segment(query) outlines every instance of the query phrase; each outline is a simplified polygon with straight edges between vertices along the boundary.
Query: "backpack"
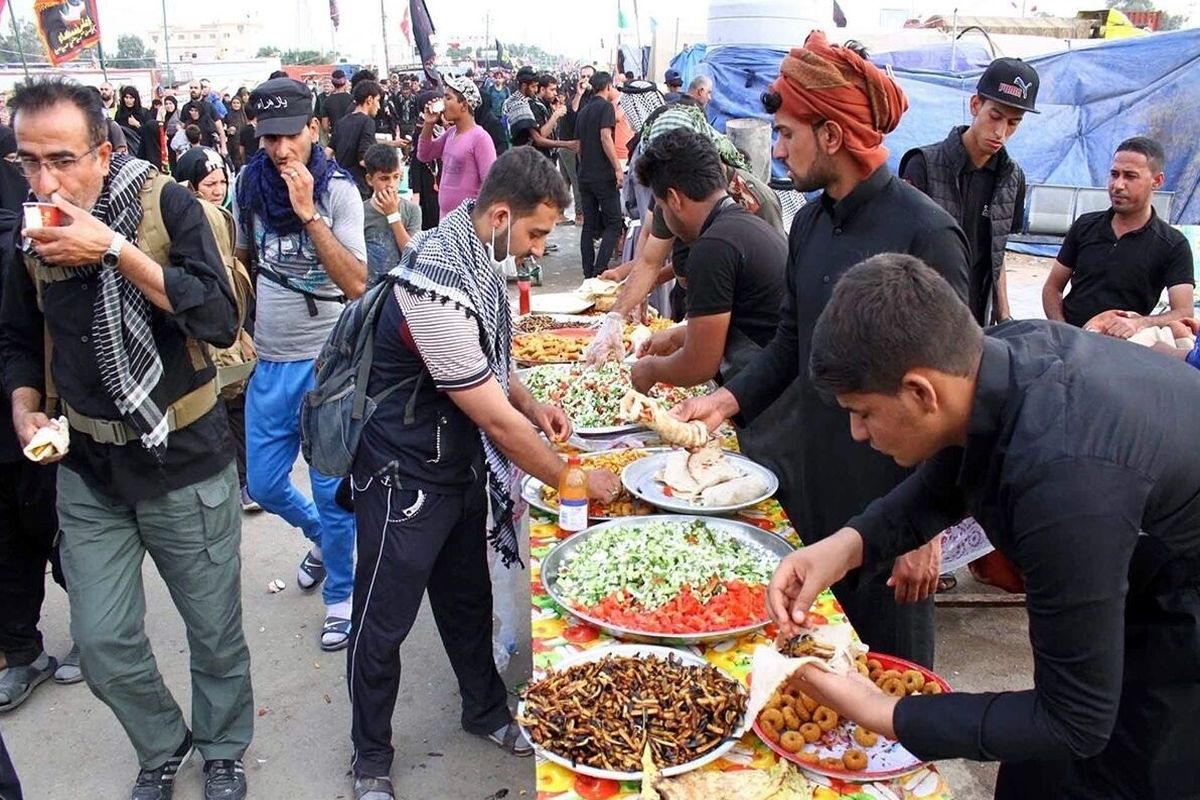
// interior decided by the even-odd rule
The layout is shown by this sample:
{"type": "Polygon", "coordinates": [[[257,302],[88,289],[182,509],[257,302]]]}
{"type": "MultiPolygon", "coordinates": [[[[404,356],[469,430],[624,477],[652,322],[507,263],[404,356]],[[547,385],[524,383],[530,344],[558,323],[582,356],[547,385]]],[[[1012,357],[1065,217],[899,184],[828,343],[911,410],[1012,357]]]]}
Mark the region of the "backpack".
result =
{"type": "Polygon", "coordinates": [[[386,276],[361,296],[347,304],[323,346],[315,363],[315,386],[306,395],[300,411],[301,450],[305,459],[313,469],[327,476],[344,477],[350,473],[357,451],[362,432],[375,410],[389,397],[402,387],[415,382],[419,383],[424,373],[403,380],[372,397],[367,394],[374,354],[376,330],[380,316],[395,282],[386,276]]]}
{"type": "MultiPolygon", "coordinates": [[[[238,334],[233,345],[224,349],[188,338],[187,345],[194,369],[201,370],[211,363],[216,369],[215,383],[221,399],[232,399],[243,392],[257,361],[257,353],[251,338],[244,328],[248,305],[254,294],[253,285],[246,269],[234,256],[235,232],[234,222],[229,212],[197,197],[220,250],[226,273],[237,306],[238,334]]],[[[163,219],[160,204],[163,187],[174,181],[152,169],[141,189],[143,216],[138,228],[138,247],[158,264],[169,263],[170,238],[163,219]]],[[[39,311],[45,285],[74,277],[74,269],[53,267],[27,257],[24,262],[35,287],[39,311]]],[[[59,399],[50,368],[53,344],[47,326],[44,330],[45,382],[45,410],[51,414],[59,405],[59,399]]]]}
{"type": "MultiPolygon", "coordinates": [[[[257,352],[252,338],[245,328],[248,308],[254,297],[253,283],[245,266],[235,257],[236,229],[232,216],[228,211],[198,197],[206,219],[217,243],[237,308],[238,330],[236,341],[230,347],[222,348],[189,340],[189,346],[195,363],[196,348],[201,346],[216,370],[217,389],[224,400],[233,399],[242,394],[257,363],[257,352]]],[[[160,199],[162,188],[172,180],[159,175],[147,181],[143,189],[143,217],[138,231],[139,247],[159,264],[169,263],[170,239],[161,214],[160,199]]]]}

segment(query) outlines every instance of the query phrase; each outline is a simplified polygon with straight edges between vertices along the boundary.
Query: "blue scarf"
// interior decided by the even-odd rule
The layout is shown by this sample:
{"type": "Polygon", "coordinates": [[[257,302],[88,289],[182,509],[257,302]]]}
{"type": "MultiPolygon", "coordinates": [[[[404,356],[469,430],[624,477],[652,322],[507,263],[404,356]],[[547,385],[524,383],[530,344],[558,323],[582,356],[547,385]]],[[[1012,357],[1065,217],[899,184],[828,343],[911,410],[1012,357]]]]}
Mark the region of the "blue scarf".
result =
{"type": "MultiPolygon", "coordinates": [[[[236,195],[239,209],[239,222],[244,230],[253,233],[253,218],[257,215],[268,232],[280,236],[303,233],[303,224],[293,210],[287,186],[265,150],[260,148],[244,167],[239,177],[236,195]]],[[[331,180],[336,177],[353,180],[349,173],[327,157],[323,147],[314,143],[307,166],[314,178],[313,196],[319,204],[331,180]]]]}

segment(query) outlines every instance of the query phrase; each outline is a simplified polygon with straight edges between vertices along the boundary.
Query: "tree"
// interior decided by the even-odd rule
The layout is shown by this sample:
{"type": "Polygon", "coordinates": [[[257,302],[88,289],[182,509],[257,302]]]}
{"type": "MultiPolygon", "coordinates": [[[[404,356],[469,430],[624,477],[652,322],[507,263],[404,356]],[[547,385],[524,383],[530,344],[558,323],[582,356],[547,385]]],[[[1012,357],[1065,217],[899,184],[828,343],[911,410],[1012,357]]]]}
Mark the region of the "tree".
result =
{"type": "Polygon", "coordinates": [[[115,66],[127,68],[132,67],[151,67],[155,65],[155,56],[146,46],[140,37],[130,34],[119,35],[116,55],[111,60],[115,66]]]}
{"type": "Polygon", "coordinates": [[[36,27],[31,21],[22,20],[17,24],[20,32],[20,49],[9,24],[5,24],[0,30],[4,31],[6,35],[0,35],[0,62],[15,64],[20,64],[22,50],[28,62],[45,62],[46,56],[41,40],[36,27]]]}
{"type": "Polygon", "coordinates": [[[312,50],[290,49],[280,54],[282,64],[287,65],[309,65],[333,63],[335,60],[335,54],[312,50]]]}
{"type": "Polygon", "coordinates": [[[280,56],[282,51],[278,47],[272,46],[263,46],[265,47],[260,47],[256,55],[256,58],[266,58],[280,56]]]}

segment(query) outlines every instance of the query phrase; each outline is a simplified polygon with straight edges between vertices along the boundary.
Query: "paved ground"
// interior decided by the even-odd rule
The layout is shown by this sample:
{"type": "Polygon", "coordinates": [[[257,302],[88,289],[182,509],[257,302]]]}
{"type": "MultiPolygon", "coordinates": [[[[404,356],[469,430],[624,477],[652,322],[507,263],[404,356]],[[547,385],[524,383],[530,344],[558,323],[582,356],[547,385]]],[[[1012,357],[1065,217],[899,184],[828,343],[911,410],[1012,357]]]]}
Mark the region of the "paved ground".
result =
{"type": "MultiPolygon", "coordinates": [[[[300,534],[275,517],[246,516],[243,534],[243,595],[245,628],[254,660],[256,737],[246,759],[252,797],[327,800],[349,797],[349,715],[344,681],[345,655],[320,652],[317,635],[324,612],[319,599],[296,590],[293,572],[306,547],[300,534]],[[266,585],[277,576],[289,584],[281,594],[268,594],[266,585]]],[[[508,757],[491,745],[462,733],[458,725],[459,699],[441,643],[427,611],[423,612],[403,650],[405,670],[394,722],[397,753],[393,775],[403,798],[485,800],[534,794],[533,762],[508,757]]],[[[113,716],[81,685],[66,687],[46,684],[18,711],[0,718],[0,727],[31,800],[126,797],[136,770],[131,749],[113,716]]],[[[1009,690],[1029,687],[1032,674],[1024,615],[1021,609],[938,610],[938,670],[959,690],[1009,690]]],[[[145,567],[148,630],[161,671],[185,710],[190,702],[184,629],[152,564],[145,567]]],[[[1040,316],[1040,286],[1046,270],[1044,262],[1017,258],[1009,283],[1017,316],[1040,316]]],[[[569,289],[578,282],[577,227],[564,227],[553,235],[563,250],[545,260],[548,288],[569,289]]],[[[950,762],[943,765],[958,798],[980,800],[990,797],[995,772],[992,766],[950,762]]],[[[68,611],[64,594],[52,585],[43,611],[45,640],[50,653],[63,654],[69,646],[68,611]]],[[[200,769],[193,763],[183,771],[175,797],[190,800],[201,797],[200,769]]],[[[529,653],[519,652],[505,677],[512,686],[528,677],[529,653]]],[[[529,619],[524,615],[519,641],[529,641],[529,619]]],[[[306,484],[303,470],[296,470],[297,484],[306,484]]],[[[519,608],[528,608],[527,594],[517,600],[519,608]]]]}

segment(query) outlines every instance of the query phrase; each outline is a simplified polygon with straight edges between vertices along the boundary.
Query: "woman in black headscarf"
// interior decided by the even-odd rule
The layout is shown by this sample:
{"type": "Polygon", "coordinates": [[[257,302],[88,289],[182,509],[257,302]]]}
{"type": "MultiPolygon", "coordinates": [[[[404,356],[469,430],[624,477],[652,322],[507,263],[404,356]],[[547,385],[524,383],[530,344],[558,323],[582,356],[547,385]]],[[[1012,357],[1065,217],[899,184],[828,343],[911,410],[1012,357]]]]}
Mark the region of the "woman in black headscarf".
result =
{"type": "Polygon", "coordinates": [[[13,129],[0,124],[0,176],[0,208],[20,214],[22,210],[22,205],[29,197],[30,188],[28,182],[17,168],[16,157],[17,145],[13,129]]]}
{"type": "Polygon", "coordinates": [[[203,105],[195,101],[190,101],[181,108],[180,118],[182,126],[194,124],[201,129],[201,144],[206,147],[210,147],[216,149],[218,140],[216,125],[218,124],[212,117],[205,113],[203,105]]]}
{"type": "Polygon", "coordinates": [[[246,160],[246,155],[243,151],[240,142],[239,134],[242,128],[248,121],[240,94],[234,94],[230,99],[228,106],[228,112],[222,123],[225,127],[228,150],[235,171],[241,169],[246,160]]]}
{"type": "Polygon", "coordinates": [[[114,121],[123,129],[130,154],[149,162],[161,171],[162,168],[162,145],[160,141],[160,126],[152,114],[142,106],[138,90],[132,86],[123,86],[120,91],[120,99],[114,121]]]}

